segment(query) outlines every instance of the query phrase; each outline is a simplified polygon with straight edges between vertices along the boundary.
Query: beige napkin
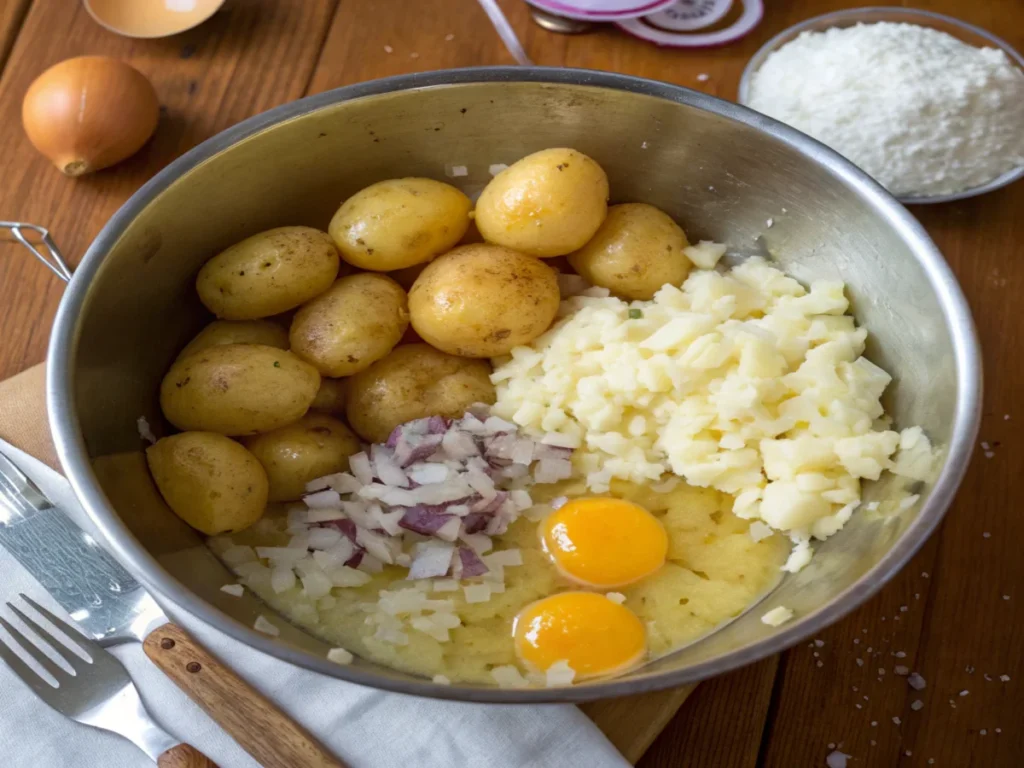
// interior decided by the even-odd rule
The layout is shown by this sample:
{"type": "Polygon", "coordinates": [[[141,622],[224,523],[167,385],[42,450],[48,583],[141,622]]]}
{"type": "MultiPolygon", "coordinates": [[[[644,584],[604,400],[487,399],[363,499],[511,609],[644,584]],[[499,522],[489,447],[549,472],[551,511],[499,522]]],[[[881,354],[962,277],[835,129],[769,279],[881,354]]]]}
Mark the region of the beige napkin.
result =
{"type": "Polygon", "coordinates": [[[59,471],[60,467],[52,441],[47,420],[46,399],[46,364],[39,364],[7,380],[0,382],[0,437],[15,446],[59,471]]]}

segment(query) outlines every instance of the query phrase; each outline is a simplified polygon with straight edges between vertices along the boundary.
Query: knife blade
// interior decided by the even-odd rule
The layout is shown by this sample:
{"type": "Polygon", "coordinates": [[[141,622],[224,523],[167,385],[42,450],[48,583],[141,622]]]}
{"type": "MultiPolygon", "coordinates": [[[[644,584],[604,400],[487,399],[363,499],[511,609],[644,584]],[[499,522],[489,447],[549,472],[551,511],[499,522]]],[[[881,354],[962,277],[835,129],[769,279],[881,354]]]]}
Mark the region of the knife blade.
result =
{"type": "Polygon", "coordinates": [[[86,517],[69,484],[61,475],[0,439],[0,542],[85,630],[102,644],[140,640],[148,657],[265,768],[341,768],[345,767],[289,717],[200,646],[186,631],[172,623],[142,585],[102,548],[96,538],[73,523],[69,515],[86,517]],[[31,467],[32,479],[19,469],[21,465],[31,467]],[[5,454],[18,455],[18,466],[5,454]],[[44,495],[34,480],[48,489],[44,495]]]}
{"type": "Polygon", "coordinates": [[[0,543],[48,592],[88,636],[106,645],[127,640],[142,641],[152,630],[169,620],[143,586],[102,548],[93,536],[80,528],[56,507],[21,470],[0,451],[0,496],[6,503],[0,505],[0,543]]]}

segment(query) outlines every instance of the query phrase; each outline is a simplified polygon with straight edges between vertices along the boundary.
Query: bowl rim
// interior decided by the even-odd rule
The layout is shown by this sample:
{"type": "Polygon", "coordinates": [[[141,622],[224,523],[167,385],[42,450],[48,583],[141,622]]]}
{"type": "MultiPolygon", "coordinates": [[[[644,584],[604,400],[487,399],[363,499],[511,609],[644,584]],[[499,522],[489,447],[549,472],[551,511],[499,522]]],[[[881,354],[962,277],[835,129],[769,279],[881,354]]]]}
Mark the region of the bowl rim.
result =
{"type": "MultiPolygon", "coordinates": [[[[887,15],[905,17],[918,17],[923,21],[942,22],[988,40],[993,46],[1006,54],[1024,72],[1024,56],[1005,40],[980,27],[951,16],[927,10],[894,6],[866,6],[858,8],[838,10],[807,19],[784,29],[765,42],[749,59],[742,72],[737,91],[737,103],[749,107],[749,93],[754,75],[763,65],[769,56],[804,31],[818,31],[837,26],[839,22],[851,22],[842,26],[850,26],[859,21],[866,23],[880,23],[886,19],[875,19],[868,21],[862,17],[870,15],[887,15]]],[[[899,201],[905,205],[937,204],[967,199],[1000,189],[1024,177],[1024,163],[978,186],[942,195],[908,196],[896,196],[899,201]]]]}
{"type": "Polygon", "coordinates": [[[168,165],[143,186],[114,214],[87,250],[59,306],[51,336],[47,367],[47,402],[52,434],[59,459],[77,496],[110,551],[149,589],[174,610],[186,611],[250,647],[304,668],[349,682],[398,693],[469,702],[508,703],[580,702],[676,687],[719,675],[785,650],[845,616],[882,588],[913,556],[941,521],[966,471],[980,425],[982,380],[980,349],[968,304],[952,271],[919,222],[874,180],[829,148],[791,128],[743,106],[680,86],[621,74],[578,69],[534,67],[486,67],[408,74],[356,84],[297,100],[252,117],[204,141],[168,165]],[[945,465],[921,511],[880,561],[828,604],[793,621],[762,641],[682,669],[592,682],[566,688],[516,689],[437,684],[427,679],[394,679],[354,665],[343,666],[281,643],[228,616],[198,596],[167,572],[130,532],[106,498],[92,470],[75,405],[74,376],[78,340],[91,283],[107,253],[140,211],[183,175],[230,146],[269,127],[349,100],[411,90],[482,83],[526,83],[599,87],[656,97],[707,111],[755,127],[821,164],[864,197],[900,234],[923,267],[941,307],[953,342],[958,396],[945,465]]]}

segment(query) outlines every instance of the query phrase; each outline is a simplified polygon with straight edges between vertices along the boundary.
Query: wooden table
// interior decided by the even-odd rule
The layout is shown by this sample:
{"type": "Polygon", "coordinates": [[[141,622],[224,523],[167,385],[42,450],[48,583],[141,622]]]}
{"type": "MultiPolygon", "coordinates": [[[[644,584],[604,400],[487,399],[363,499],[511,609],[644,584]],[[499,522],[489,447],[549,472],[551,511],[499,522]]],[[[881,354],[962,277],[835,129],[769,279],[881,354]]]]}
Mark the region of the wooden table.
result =
{"type": "MultiPolygon", "coordinates": [[[[1024,182],[983,198],[913,211],[929,230],[957,274],[974,311],[984,346],[987,377],[981,439],[991,444],[991,459],[978,450],[959,496],[939,532],[881,594],[809,645],[701,685],[640,763],[646,767],[821,766],[833,744],[855,757],[850,766],[1024,766],[1024,666],[1020,649],[1024,641],[1024,517],[1016,506],[1024,495],[1024,412],[1012,395],[1024,363],[1020,297],[1024,294],[1024,182]],[[918,694],[892,671],[897,664],[921,673],[928,687],[918,694]]],[[[102,30],[73,0],[1,0],[0,10],[0,152],[4,158],[0,191],[0,217],[48,225],[74,264],[115,209],[145,180],[184,150],[246,117],[307,94],[386,75],[451,67],[513,63],[482,12],[472,0],[237,0],[199,29],[162,41],[131,41],[102,30]],[[123,57],[150,77],[165,109],[156,138],[135,157],[115,169],[75,181],[64,178],[32,150],[20,127],[20,101],[31,80],[52,62],[83,53],[123,57]]],[[[798,20],[858,3],[842,0],[769,0],[767,18],[749,38],[724,48],[689,52],[658,49],[607,28],[581,37],[559,37],[533,25],[521,0],[503,0],[503,6],[530,56],[539,64],[612,70],[660,79],[732,99],[745,61],[767,38],[798,20]]],[[[62,285],[15,245],[0,244],[0,378],[42,361],[62,285]]],[[[1024,6],[1020,0],[920,0],[914,5],[955,15],[1008,38],[1019,49],[1024,49],[1024,6]]]]}

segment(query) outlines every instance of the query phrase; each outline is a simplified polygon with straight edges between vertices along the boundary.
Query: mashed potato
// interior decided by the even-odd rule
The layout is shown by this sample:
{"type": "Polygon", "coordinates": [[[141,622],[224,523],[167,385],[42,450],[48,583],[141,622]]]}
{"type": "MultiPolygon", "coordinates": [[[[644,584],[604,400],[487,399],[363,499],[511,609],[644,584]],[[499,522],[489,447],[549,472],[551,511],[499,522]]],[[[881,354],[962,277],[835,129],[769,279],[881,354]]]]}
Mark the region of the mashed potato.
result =
{"type": "MultiPolygon", "coordinates": [[[[578,448],[574,457],[592,492],[605,492],[614,478],[649,484],[670,471],[696,486],[713,488],[736,497],[733,510],[740,518],[757,519],[789,535],[798,545],[786,568],[797,571],[810,558],[809,539],[830,537],[844,525],[860,501],[860,482],[895,468],[913,476],[924,473],[932,455],[926,437],[916,428],[900,433],[875,428],[884,413],[879,399],[892,377],[862,356],[867,332],[853,323],[841,281],[816,281],[808,289],[761,259],[751,259],[725,273],[707,269],[694,271],[680,289],[666,284],[650,302],[626,302],[609,296],[605,289],[592,288],[562,302],[560,322],[533,343],[497,360],[492,378],[499,396],[493,412],[550,443],[578,448]],[[895,464],[892,457],[900,447],[913,450],[913,458],[895,464]]],[[[702,244],[716,258],[721,252],[702,244]]]]}

